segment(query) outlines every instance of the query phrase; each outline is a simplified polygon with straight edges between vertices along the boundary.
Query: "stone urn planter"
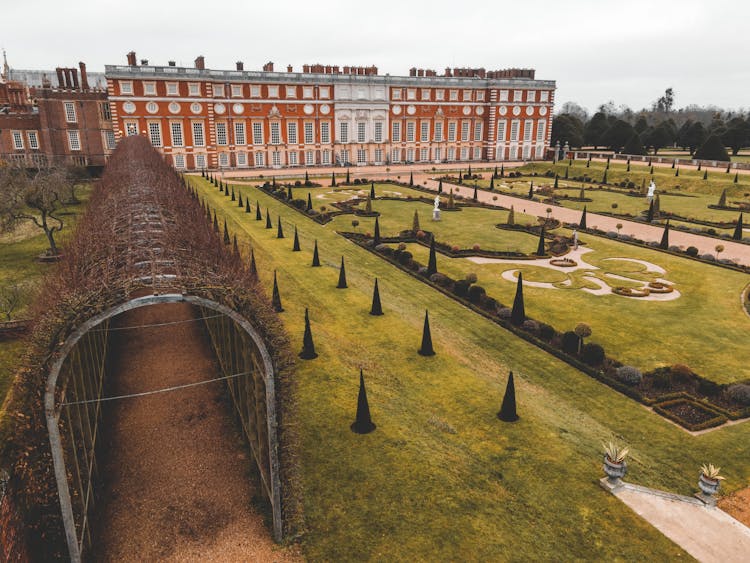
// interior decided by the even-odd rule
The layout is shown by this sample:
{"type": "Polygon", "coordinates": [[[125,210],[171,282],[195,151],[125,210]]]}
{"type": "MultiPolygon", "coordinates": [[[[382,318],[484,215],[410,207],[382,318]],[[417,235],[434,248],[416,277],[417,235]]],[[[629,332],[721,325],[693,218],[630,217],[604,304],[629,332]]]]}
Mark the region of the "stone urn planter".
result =
{"type": "Polygon", "coordinates": [[[719,488],[721,480],[724,480],[724,477],[720,475],[720,468],[715,466],[712,464],[702,465],[698,483],[701,492],[702,493],[695,495],[708,505],[715,505],[716,501],[715,496],[719,488]]]}
{"type": "Polygon", "coordinates": [[[703,494],[707,496],[711,496],[715,495],[718,491],[720,484],[720,480],[716,479],[712,479],[702,474],[701,474],[699,478],[698,485],[703,494]]]}
{"type": "Polygon", "coordinates": [[[627,469],[627,464],[624,460],[620,462],[616,462],[611,460],[608,455],[604,454],[604,460],[603,469],[608,478],[609,482],[613,485],[618,485],[623,477],[625,476],[627,469]]]}

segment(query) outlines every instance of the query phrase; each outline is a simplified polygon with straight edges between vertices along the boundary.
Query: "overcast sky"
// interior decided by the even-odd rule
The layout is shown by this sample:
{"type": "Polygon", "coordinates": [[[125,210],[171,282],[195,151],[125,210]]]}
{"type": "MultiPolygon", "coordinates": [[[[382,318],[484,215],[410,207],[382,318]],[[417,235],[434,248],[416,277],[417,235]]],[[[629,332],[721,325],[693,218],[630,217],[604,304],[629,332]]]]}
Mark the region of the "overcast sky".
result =
{"type": "Polygon", "coordinates": [[[46,69],[86,62],[90,71],[103,71],[105,64],[125,64],[127,51],[133,50],[152,64],[164,66],[169,59],[191,67],[196,56],[203,53],[208,68],[230,69],[238,59],[244,61],[246,70],[259,70],[265,62],[274,61],[277,70],[291,64],[299,71],[302,64],[377,65],[381,74],[405,75],[412,66],[434,69],[441,73],[446,66],[500,68],[515,67],[535,68],[537,78],[557,81],[556,108],[571,100],[591,110],[610,100],[636,110],[648,106],[671,86],[676,93],[676,107],[711,104],[728,109],[750,108],[750,66],[747,61],[750,2],[739,0],[601,0],[537,1],[381,0],[370,2],[335,0],[262,1],[129,0],[86,2],[79,0],[7,0],[0,9],[0,46],[6,49],[10,66],[19,69],[46,69]]]}

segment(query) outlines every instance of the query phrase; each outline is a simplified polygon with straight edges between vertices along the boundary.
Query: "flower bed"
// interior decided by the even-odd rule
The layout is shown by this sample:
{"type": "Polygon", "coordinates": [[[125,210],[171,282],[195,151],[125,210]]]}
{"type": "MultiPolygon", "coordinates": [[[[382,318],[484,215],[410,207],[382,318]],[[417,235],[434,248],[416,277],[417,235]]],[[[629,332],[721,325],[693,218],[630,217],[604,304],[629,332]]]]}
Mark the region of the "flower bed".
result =
{"type": "Polygon", "coordinates": [[[663,294],[670,293],[674,291],[674,289],[672,285],[660,282],[654,281],[648,282],[648,290],[652,293],[659,293],[663,294]]]}
{"type": "Polygon", "coordinates": [[[561,267],[574,267],[578,265],[577,261],[567,258],[560,259],[550,259],[550,265],[561,267]]]}
{"type": "Polygon", "coordinates": [[[692,431],[697,431],[721,425],[727,421],[726,416],[707,406],[689,399],[676,399],[656,404],[653,408],[655,411],[669,419],[692,431]]]}
{"type": "Polygon", "coordinates": [[[640,298],[641,297],[647,297],[650,293],[649,288],[631,288],[618,286],[612,288],[612,293],[623,296],[630,297],[640,298]]]}

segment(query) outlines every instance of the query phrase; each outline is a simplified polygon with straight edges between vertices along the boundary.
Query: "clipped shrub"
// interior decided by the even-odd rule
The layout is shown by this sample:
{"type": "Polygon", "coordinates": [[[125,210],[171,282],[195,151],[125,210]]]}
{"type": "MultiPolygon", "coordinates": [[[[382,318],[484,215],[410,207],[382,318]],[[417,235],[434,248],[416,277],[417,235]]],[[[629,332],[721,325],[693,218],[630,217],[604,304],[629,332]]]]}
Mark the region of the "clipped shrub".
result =
{"type": "Polygon", "coordinates": [[[731,399],[745,406],[750,406],[750,384],[739,383],[731,385],[727,388],[727,393],[731,399]]]}
{"type": "Polygon", "coordinates": [[[693,257],[697,257],[699,252],[698,248],[694,246],[689,246],[685,251],[685,253],[689,256],[693,257]]]}
{"type": "Polygon", "coordinates": [[[479,244],[477,243],[475,243],[472,247],[473,250],[475,251],[479,251],[481,248],[479,244]]]}
{"type": "Polygon", "coordinates": [[[633,386],[639,384],[642,380],[642,373],[636,367],[627,365],[621,367],[616,370],[616,378],[625,384],[633,386]]]}
{"type": "Polygon", "coordinates": [[[534,334],[538,334],[540,325],[537,321],[531,319],[527,319],[522,323],[521,328],[526,331],[534,334]]]}
{"type": "Polygon", "coordinates": [[[447,276],[441,273],[434,273],[429,278],[432,282],[442,287],[446,286],[452,281],[447,276]]]}
{"type": "Polygon", "coordinates": [[[652,375],[652,379],[654,387],[661,389],[669,389],[672,385],[672,376],[671,371],[667,368],[659,368],[654,371],[652,375]]]}
{"type": "Polygon", "coordinates": [[[709,253],[707,253],[700,256],[700,258],[704,260],[714,262],[716,261],[716,257],[713,255],[709,253]]]}
{"type": "Polygon", "coordinates": [[[451,247],[451,251],[454,253],[458,252],[460,251],[460,247],[458,245],[454,245],[451,247]]]}
{"type": "Polygon", "coordinates": [[[721,391],[721,385],[711,381],[704,379],[699,379],[698,390],[699,393],[708,396],[714,396],[718,395],[721,391]]]}
{"type": "Polygon", "coordinates": [[[472,284],[476,283],[478,279],[476,274],[474,273],[468,273],[465,278],[465,280],[472,284]]]}
{"type": "Polygon", "coordinates": [[[508,307],[502,307],[497,310],[497,316],[501,319],[510,319],[512,313],[512,309],[508,307]]]}
{"type": "Polygon", "coordinates": [[[469,301],[473,304],[479,304],[482,298],[486,296],[486,291],[483,287],[476,285],[471,285],[468,289],[468,297],[469,301]]]}
{"type": "Polygon", "coordinates": [[[398,244],[397,249],[400,251],[404,251],[406,248],[406,244],[402,242],[398,244]]]}
{"type": "Polygon", "coordinates": [[[604,361],[605,355],[603,347],[601,345],[594,343],[588,343],[582,347],[582,358],[585,363],[591,366],[595,366],[599,365],[604,361]]]}
{"type": "Polygon", "coordinates": [[[398,257],[398,259],[399,263],[403,265],[407,265],[411,263],[413,260],[413,256],[411,252],[405,250],[400,253],[398,257]]]}
{"type": "Polygon", "coordinates": [[[454,285],[453,292],[456,296],[464,298],[468,297],[468,291],[471,284],[466,280],[457,280],[454,285]]]}
{"type": "Polygon", "coordinates": [[[693,377],[693,373],[691,369],[686,365],[682,364],[676,364],[671,367],[671,371],[674,381],[678,382],[683,383],[689,382],[693,377]]]}
{"type": "Polygon", "coordinates": [[[571,355],[577,355],[580,341],[579,336],[572,331],[566,331],[563,335],[561,344],[564,352],[571,355]]]}
{"type": "Polygon", "coordinates": [[[539,328],[539,336],[543,339],[548,341],[552,339],[555,335],[555,329],[551,325],[544,323],[540,323],[539,328]]]}

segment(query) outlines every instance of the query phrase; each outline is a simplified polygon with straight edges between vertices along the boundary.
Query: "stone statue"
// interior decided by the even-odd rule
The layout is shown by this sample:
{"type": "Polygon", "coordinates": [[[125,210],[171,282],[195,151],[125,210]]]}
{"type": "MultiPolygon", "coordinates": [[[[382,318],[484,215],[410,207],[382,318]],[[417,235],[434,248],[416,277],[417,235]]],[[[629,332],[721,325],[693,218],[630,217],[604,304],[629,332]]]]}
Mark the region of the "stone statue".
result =
{"type": "Polygon", "coordinates": [[[436,211],[439,209],[440,199],[439,195],[436,195],[435,199],[434,200],[434,210],[436,211]]]}
{"type": "Polygon", "coordinates": [[[652,179],[648,187],[648,189],[647,196],[650,202],[654,197],[654,195],[656,187],[654,182],[652,179]]]}
{"type": "Polygon", "coordinates": [[[434,202],[433,216],[432,219],[434,221],[440,221],[441,219],[441,213],[439,207],[440,202],[440,198],[439,195],[436,195],[434,202]]]}

